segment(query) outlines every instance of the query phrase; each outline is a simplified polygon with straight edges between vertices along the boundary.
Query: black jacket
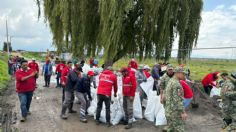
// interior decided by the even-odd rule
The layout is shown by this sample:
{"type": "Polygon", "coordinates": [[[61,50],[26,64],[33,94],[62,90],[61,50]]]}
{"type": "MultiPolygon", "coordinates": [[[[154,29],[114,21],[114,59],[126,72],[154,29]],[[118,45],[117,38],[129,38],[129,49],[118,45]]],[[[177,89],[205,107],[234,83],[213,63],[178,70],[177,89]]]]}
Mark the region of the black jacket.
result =
{"type": "Polygon", "coordinates": [[[65,91],[71,91],[71,92],[75,90],[75,86],[79,78],[78,76],[78,72],[77,74],[73,69],[71,72],[70,70],[68,77],[67,76],[67,81],[65,89],[65,91]]]}
{"type": "Polygon", "coordinates": [[[91,84],[90,86],[91,82],[89,78],[87,77],[89,76],[84,75],[86,76],[81,77],[83,78],[78,79],[76,86],[76,90],[79,92],[83,93],[87,93],[90,99],[91,99],[91,94],[90,90],[91,84]]]}

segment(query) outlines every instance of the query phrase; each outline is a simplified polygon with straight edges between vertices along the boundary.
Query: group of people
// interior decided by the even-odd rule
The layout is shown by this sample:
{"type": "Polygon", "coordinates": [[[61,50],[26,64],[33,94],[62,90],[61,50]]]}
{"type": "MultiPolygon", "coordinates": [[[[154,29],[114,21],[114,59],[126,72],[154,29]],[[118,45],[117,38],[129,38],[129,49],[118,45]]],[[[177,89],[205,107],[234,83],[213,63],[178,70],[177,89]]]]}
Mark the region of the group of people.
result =
{"type": "MultiPolygon", "coordinates": [[[[193,96],[192,89],[189,84],[192,81],[188,80],[190,72],[186,70],[184,66],[182,65],[174,67],[170,64],[166,65],[166,69],[163,73],[163,65],[155,64],[152,69],[148,66],[138,65],[136,61],[133,58],[128,64],[128,66],[122,68],[118,71],[115,72],[112,67],[107,67],[99,74],[99,80],[97,90],[97,98],[96,121],[97,125],[101,124],[100,119],[103,103],[105,104],[107,126],[110,127],[110,110],[112,90],[115,98],[117,94],[118,85],[116,72],[121,73],[122,77],[123,105],[123,109],[125,114],[124,121],[125,128],[129,129],[133,127],[133,105],[135,94],[135,92],[139,92],[141,103],[147,96],[140,85],[144,82],[146,82],[150,76],[154,79],[154,83],[153,90],[157,91],[157,95],[160,95],[160,101],[163,105],[165,109],[165,114],[167,121],[167,126],[162,130],[170,132],[180,132],[184,131],[184,121],[188,116],[186,112],[191,103],[193,96]]],[[[66,113],[77,113],[73,108],[75,96],[79,99],[80,105],[80,121],[87,124],[87,116],[88,112],[87,110],[90,105],[90,101],[92,100],[91,91],[91,85],[94,79],[94,76],[98,74],[91,70],[86,73],[83,73],[83,69],[81,65],[77,64],[72,68],[73,63],[69,60],[66,64],[62,61],[57,64],[56,69],[57,87],[62,87],[62,100],[61,119],[67,119],[68,117],[66,113]]],[[[236,89],[234,85],[236,82],[236,73],[232,73],[230,77],[227,73],[214,72],[205,77],[202,82],[206,93],[209,93],[210,89],[214,86],[222,88],[221,93],[223,101],[223,108],[225,127],[228,127],[233,130],[235,129],[236,117],[234,113],[236,107],[235,103],[236,95],[236,89]],[[221,76],[223,80],[218,84],[214,82],[221,76]]],[[[25,121],[28,114],[30,114],[30,105],[34,91],[36,87],[36,81],[39,72],[37,63],[33,60],[29,63],[25,60],[20,61],[21,68],[16,71],[16,88],[21,104],[21,108],[22,116],[21,121],[25,121]]],[[[47,76],[52,74],[52,66],[49,61],[47,61],[43,66],[42,70],[45,80],[45,87],[49,87],[50,83],[50,77],[47,76]]]]}
{"type": "Polygon", "coordinates": [[[220,97],[222,100],[223,105],[222,106],[223,123],[224,123],[222,128],[225,129],[230,132],[232,131],[236,131],[236,114],[235,116],[236,110],[236,72],[234,71],[229,75],[228,73],[224,72],[223,73],[217,72],[210,73],[205,76],[202,80],[202,84],[204,88],[206,94],[210,94],[211,90],[214,88],[220,88],[220,97]]]}
{"type": "Polygon", "coordinates": [[[16,71],[16,70],[20,69],[20,62],[25,59],[22,57],[17,56],[13,56],[11,55],[8,60],[8,74],[10,75],[14,75],[16,71]]]}

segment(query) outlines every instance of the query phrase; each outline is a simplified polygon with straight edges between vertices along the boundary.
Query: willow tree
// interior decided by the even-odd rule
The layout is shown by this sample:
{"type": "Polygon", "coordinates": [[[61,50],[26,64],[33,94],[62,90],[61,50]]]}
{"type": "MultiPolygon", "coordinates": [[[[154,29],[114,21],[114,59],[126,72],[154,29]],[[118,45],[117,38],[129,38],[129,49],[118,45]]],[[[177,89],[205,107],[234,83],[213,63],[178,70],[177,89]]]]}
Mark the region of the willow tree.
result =
{"type": "Polygon", "coordinates": [[[192,47],[196,45],[198,37],[201,20],[201,13],[203,4],[203,0],[43,0],[41,1],[37,0],[39,7],[42,2],[46,22],[48,23],[53,35],[53,42],[59,52],[62,52],[62,47],[66,47],[72,52],[74,56],[83,56],[86,52],[88,56],[96,56],[95,52],[103,51],[106,62],[107,65],[111,65],[124,56],[128,55],[137,56],[141,59],[149,57],[154,57],[158,60],[162,59],[166,61],[170,58],[174,40],[179,36],[178,62],[180,63],[184,62],[191,53],[192,47]]]}

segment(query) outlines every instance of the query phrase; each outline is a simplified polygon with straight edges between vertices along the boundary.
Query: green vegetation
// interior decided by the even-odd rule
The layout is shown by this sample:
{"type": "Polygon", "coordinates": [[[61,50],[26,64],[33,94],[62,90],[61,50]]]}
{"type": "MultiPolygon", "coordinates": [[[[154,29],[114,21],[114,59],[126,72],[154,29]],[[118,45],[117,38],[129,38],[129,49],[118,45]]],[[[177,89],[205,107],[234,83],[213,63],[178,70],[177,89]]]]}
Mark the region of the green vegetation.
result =
{"type": "Polygon", "coordinates": [[[32,60],[30,59],[35,58],[37,60],[45,60],[45,57],[42,56],[43,53],[41,52],[23,52],[25,53],[21,53],[21,54],[24,58],[32,60]]]}
{"type": "Polygon", "coordinates": [[[8,63],[8,58],[6,54],[2,53],[0,53],[0,92],[1,92],[6,89],[9,82],[11,78],[9,74],[8,73],[8,66],[7,61],[8,63]]]}
{"type": "Polygon", "coordinates": [[[139,57],[140,60],[150,57],[154,57],[158,60],[163,60],[168,61],[171,56],[171,52],[174,40],[179,35],[179,40],[178,63],[185,62],[191,52],[193,46],[197,44],[197,42],[201,20],[201,13],[203,5],[203,0],[122,0],[41,0],[37,0],[37,4],[39,8],[39,16],[41,4],[42,2],[45,19],[51,30],[53,37],[53,44],[56,46],[59,53],[67,51],[72,53],[76,57],[84,57],[84,50],[88,52],[87,56],[95,56],[100,50],[104,49],[105,66],[110,65],[127,55],[139,57]]]}
{"type": "MultiPolygon", "coordinates": [[[[229,73],[235,70],[236,70],[236,60],[223,60],[205,59],[193,59],[185,66],[188,67],[189,67],[191,71],[191,77],[193,80],[200,81],[206,74],[217,71],[222,72],[227,72],[229,73]]],[[[113,65],[116,70],[120,69],[122,67],[127,66],[130,59],[122,58],[113,65]]],[[[147,59],[145,60],[137,63],[142,64],[146,64],[150,66],[151,67],[156,63],[155,59],[147,59]]],[[[178,66],[176,59],[171,59],[170,62],[172,64],[175,66],[178,66]]],[[[99,63],[102,64],[104,61],[101,59],[99,63]]]]}

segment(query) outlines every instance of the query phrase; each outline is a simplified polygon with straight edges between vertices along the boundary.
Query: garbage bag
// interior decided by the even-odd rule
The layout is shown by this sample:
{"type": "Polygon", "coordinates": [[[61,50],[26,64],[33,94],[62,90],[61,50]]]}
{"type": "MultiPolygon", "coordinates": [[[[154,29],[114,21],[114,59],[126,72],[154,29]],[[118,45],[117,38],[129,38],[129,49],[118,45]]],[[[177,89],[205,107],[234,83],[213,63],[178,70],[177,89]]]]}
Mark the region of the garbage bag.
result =
{"type": "Polygon", "coordinates": [[[141,118],[143,118],[142,112],[142,108],[140,98],[139,92],[136,92],[135,95],[133,105],[133,114],[135,118],[143,119],[141,118]]]}

